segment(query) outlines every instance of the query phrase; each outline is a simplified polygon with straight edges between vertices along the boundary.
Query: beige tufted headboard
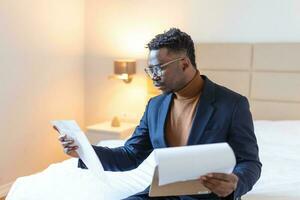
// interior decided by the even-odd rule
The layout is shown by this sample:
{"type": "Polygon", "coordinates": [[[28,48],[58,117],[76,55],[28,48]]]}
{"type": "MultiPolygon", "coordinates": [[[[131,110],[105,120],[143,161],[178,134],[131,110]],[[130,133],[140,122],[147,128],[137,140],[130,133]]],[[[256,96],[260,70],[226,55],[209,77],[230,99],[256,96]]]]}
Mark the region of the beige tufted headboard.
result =
{"type": "MultiPolygon", "coordinates": [[[[275,120],[285,120],[300,119],[300,43],[259,43],[255,44],[245,43],[201,43],[196,45],[196,58],[197,66],[201,74],[205,74],[212,80],[233,90],[246,96],[250,103],[252,113],[254,119],[275,120]]],[[[149,83],[148,92],[152,94],[158,93],[149,83]]]]}

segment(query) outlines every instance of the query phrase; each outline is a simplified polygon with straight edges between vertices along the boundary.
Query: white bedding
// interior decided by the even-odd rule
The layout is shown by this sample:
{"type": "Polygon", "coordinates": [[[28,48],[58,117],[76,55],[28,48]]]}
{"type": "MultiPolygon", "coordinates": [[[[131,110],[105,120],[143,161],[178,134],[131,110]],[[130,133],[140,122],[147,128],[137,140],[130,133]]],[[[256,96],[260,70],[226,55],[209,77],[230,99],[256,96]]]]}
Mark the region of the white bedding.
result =
{"type": "Polygon", "coordinates": [[[250,200],[291,200],[300,200],[300,121],[257,121],[253,124],[255,125],[255,130],[260,150],[260,158],[263,165],[262,172],[262,176],[254,187],[243,199],[250,200]]]}
{"type": "MultiPolygon", "coordinates": [[[[97,200],[101,199],[110,200],[119,200],[141,191],[145,189],[151,183],[154,166],[154,158],[151,154],[139,167],[133,170],[124,172],[105,172],[110,183],[109,186],[101,180],[97,180],[88,170],[77,168],[78,159],[71,158],[60,163],[50,165],[48,168],[41,172],[30,176],[22,177],[18,178],[10,190],[6,200],[66,200],[97,200]]],[[[100,143],[104,146],[114,147],[123,145],[125,141],[117,140],[113,140],[111,141],[106,141],[100,143]]]]}
{"type": "MultiPolygon", "coordinates": [[[[154,164],[154,160],[151,154],[137,169],[126,172],[106,172],[111,184],[109,187],[105,182],[96,179],[86,170],[77,168],[77,159],[69,159],[60,163],[50,165],[47,169],[39,173],[29,176],[18,178],[12,187],[6,199],[9,200],[34,200],[38,199],[49,200],[57,199],[62,200],[80,200],[87,199],[92,200],[107,199],[112,200],[117,199],[121,199],[143,190],[150,184],[153,172],[154,164]]],[[[255,121],[255,129],[260,149],[260,157],[263,164],[262,176],[251,192],[242,198],[248,200],[300,200],[300,121],[281,121],[277,122],[269,121],[255,121]]],[[[106,141],[101,144],[110,147],[122,145],[124,141],[106,141]]]]}

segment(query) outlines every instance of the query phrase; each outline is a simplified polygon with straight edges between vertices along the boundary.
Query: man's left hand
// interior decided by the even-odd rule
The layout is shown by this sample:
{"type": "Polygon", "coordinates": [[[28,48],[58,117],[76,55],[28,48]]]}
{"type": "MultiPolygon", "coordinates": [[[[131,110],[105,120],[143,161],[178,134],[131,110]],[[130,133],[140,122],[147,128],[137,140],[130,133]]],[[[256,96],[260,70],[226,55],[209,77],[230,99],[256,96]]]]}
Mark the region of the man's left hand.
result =
{"type": "Polygon", "coordinates": [[[219,173],[210,173],[208,174],[200,177],[200,179],[201,183],[211,191],[220,197],[225,197],[229,195],[236,189],[238,181],[238,177],[234,174],[233,173],[229,174],[219,173]]]}

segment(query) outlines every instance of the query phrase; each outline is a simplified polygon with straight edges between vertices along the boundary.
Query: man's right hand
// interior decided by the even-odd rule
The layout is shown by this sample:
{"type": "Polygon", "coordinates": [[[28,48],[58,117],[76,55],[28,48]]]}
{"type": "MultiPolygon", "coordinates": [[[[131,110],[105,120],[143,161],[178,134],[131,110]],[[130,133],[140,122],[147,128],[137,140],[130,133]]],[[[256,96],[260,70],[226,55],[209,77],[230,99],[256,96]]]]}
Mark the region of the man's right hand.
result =
{"type": "MultiPolygon", "coordinates": [[[[64,150],[64,153],[70,156],[75,158],[79,158],[79,156],[77,152],[76,151],[78,148],[78,146],[74,145],[74,139],[69,137],[68,138],[66,134],[62,134],[64,135],[60,135],[58,139],[60,142],[64,150]]],[[[54,125],[53,127],[54,129],[59,132],[57,128],[54,125]]]]}

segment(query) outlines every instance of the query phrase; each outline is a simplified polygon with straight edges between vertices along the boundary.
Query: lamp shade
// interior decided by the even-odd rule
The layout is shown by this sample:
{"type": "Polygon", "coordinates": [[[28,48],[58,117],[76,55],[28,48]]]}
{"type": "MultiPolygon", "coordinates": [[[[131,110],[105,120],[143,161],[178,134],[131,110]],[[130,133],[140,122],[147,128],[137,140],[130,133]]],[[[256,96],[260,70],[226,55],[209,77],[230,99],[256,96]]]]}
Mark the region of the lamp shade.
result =
{"type": "Polygon", "coordinates": [[[136,61],[132,60],[118,60],[114,61],[114,74],[119,75],[125,74],[129,75],[132,75],[136,73],[136,61]]]}

